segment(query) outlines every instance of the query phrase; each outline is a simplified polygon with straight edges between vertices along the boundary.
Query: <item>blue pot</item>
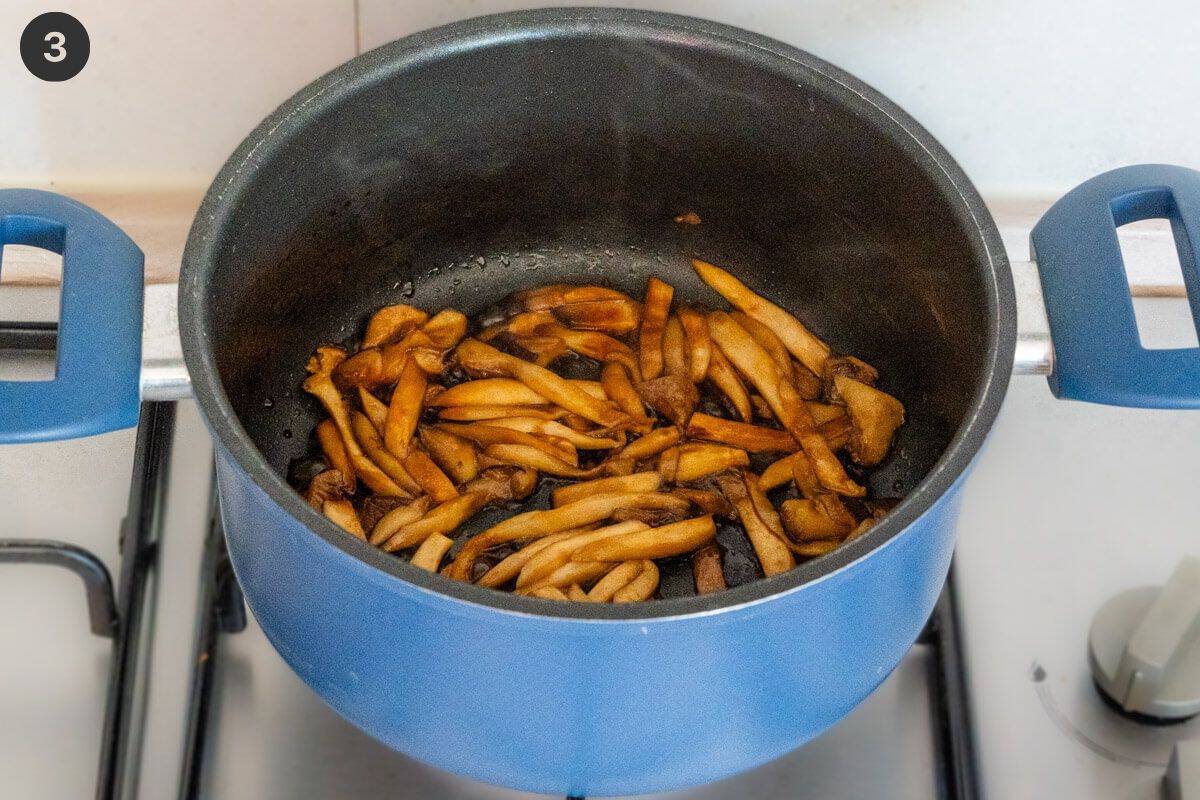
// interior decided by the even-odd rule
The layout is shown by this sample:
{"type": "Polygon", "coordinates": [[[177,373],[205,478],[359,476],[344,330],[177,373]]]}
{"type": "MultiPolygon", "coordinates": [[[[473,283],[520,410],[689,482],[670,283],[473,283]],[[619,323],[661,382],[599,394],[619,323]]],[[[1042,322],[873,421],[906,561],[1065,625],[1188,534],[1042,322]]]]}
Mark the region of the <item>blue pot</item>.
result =
{"type": "MultiPolygon", "coordinates": [[[[780,756],[831,727],[883,681],[913,643],[933,608],[950,564],[961,484],[1000,407],[1012,363],[1017,325],[1011,275],[996,228],[967,178],[928,133],[880,94],[817,58],[746,31],[672,15],[600,9],[560,9],[483,18],[416,35],[363,55],[303,89],[249,135],[213,183],[190,233],[180,284],[180,329],[194,391],[217,443],[217,474],[229,552],[248,604],[271,642],[299,676],[344,717],[400,752],[481,780],[545,793],[607,795],[673,789],[721,778],[780,756]],[[669,279],[684,297],[712,300],[686,266],[692,252],[736,269],[752,287],[799,311],[837,346],[875,362],[910,412],[892,457],[870,480],[876,494],[902,493],[905,499],[865,536],[789,572],[713,594],[615,606],[551,602],[483,589],[419,570],[348,535],[309,508],[285,481],[288,463],[305,452],[316,408],[299,390],[305,356],[318,343],[350,336],[367,311],[405,296],[418,305],[479,311],[514,289],[554,280],[601,280],[636,293],[652,271],[669,279]],[[705,220],[694,232],[655,223],[691,207],[705,220]],[[445,264],[479,252],[486,268],[445,264]]],[[[1083,184],[1053,207],[1035,229],[1034,244],[1057,352],[1051,388],[1062,397],[1146,406],[1193,407],[1200,396],[1199,351],[1145,351],[1139,346],[1114,227],[1151,216],[1172,219],[1188,285],[1194,291],[1200,174],[1171,166],[1120,169],[1083,184]]],[[[0,442],[83,436],[134,422],[140,354],[141,253],[112,223],[73,201],[39,191],[0,191],[0,242],[39,245],[65,254],[58,379],[42,384],[0,383],[0,442]]]]}

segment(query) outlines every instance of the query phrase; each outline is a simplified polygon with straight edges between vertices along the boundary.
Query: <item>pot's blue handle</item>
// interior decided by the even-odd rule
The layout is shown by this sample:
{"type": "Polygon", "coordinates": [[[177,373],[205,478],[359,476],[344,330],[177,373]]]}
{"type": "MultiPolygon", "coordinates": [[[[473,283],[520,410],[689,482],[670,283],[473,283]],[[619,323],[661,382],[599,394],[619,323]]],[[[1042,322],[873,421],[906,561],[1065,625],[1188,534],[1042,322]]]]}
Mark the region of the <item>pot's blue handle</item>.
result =
{"type": "Polygon", "coordinates": [[[62,255],[62,282],[55,379],[48,381],[0,381],[0,444],[74,438],[135,425],[139,410],[144,256],[138,247],[111,221],[85,205],[54,193],[23,189],[0,190],[0,244],[34,245],[62,255]]]}
{"type": "Polygon", "coordinates": [[[1150,350],[1141,346],[1116,229],[1120,225],[1156,217],[1170,220],[1194,320],[1200,324],[1200,172],[1170,165],[1141,165],[1117,169],[1086,181],[1055,203],[1032,230],[1031,245],[1041,279],[1055,353],[1055,367],[1048,381],[1055,396],[1107,404],[1151,408],[1200,408],[1200,348],[1150,350]]]}

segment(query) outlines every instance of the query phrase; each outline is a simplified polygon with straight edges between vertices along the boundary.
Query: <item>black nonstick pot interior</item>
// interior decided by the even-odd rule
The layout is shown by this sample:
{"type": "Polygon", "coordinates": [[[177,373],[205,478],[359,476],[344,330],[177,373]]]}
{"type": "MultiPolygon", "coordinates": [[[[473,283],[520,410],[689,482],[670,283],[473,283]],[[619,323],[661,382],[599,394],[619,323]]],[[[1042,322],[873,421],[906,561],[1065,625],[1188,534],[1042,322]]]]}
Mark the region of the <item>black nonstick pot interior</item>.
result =
{"type": "MultiPolygon", "coordinates": [[[[309,451],[320,407],[299,389],[306,359],[317,344],[358,338],[371,310],[401,300],[432,310],[450,306],[474,313],[516,289],[557,281],[603,283],[639,296],[652,273],[675,285],[678,297],[724,306],[689,268],[692,255],[723,266],[799,317],[837,350],[854,353],[880,368],[883,387],[904,401],[909,417],[892,455],[870,482],[878,496],[905,495],[928,475],[965,423],[983,413],[982,438],[1006,381],[1011,293],[996,233],[972,188],[932,139],[874,93],[816,59],[731,29],[668,15],[586,10],[511,15],[432,32],[370,53],[299,94],[242,149],[215,184],[205,208],[220,211],[220,225],[200,232],[209,239],[196,320],[236,419],[278,475],[309,451]],[[678,225],[672,218],[688,210],[701,215],[699,226],[678,225]]],[[[971,441],[955,470],[961,470],[979,442],[971,441]]]]}

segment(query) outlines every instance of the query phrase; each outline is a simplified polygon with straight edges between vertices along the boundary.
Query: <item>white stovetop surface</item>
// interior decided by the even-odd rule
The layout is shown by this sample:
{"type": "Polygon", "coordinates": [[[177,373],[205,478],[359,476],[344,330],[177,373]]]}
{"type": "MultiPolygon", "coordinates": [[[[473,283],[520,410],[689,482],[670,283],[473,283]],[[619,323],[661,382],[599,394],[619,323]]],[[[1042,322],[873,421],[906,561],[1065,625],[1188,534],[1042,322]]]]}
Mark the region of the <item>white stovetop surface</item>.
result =
{"type": "MultiPolygon", "coordinates": [[[[1200,554],[1200,495],[1195,492],[1191,456],[1200,446],[1200,413],[1113,409],[1054,400],[1040,377],[1015,378],[991,440],[967,486],[960,528],[959,577],[984,784],[988,798],[1155,798],[1172,741],[1200,737],[1200,720],[1171,728],[1147,728],[1117,717],[1098,701],[1087,677],[1084,645],[1091,615],[1111,594],[1133,585],[1162,582],[1184,553],[1200,554]]],[[[225,640],[207,796],[233,798],[358,796],[363,797],[506,797],[511,795],[442,775],[382,749],[333,716],[289,673],[254,626],[225,640]]],[[[88,633],[78,578],[50,568],[3,567],[0,594],[0,780],[4,796],[58,799],[91,795],[109,646],[88,633]]],[[[783,761],[696,794],[708,798],[926,797],[929,791],[928,719],[924,704],[923,653],[917,651],[867,704],[825,738],[783,761]]],[[[209,444],[192,403],[183,403],[180,414],[160,572],[141,797],[175,796],[207,500],[209,444]]],[[[122,431],[85,441],[0,448],[0,496],[5,536],[60,538],[94,548],[115,568],[115,534],[128,490],[133,434],[122,431]]],[[[1138,299],[1162,328],[1188,319],[1185,300],[1138,299]]]]}

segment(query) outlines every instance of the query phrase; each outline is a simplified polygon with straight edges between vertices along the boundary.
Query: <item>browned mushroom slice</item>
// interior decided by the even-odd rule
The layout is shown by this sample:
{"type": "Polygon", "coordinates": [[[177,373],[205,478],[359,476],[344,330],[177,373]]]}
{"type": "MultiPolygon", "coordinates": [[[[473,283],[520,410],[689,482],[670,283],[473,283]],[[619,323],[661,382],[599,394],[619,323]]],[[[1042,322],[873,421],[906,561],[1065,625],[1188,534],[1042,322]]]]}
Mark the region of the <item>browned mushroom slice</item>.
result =
{"type": "Polygon", "coordinates": [[[742,476],[727,474],[719,477],[718,482],[724,495],[733,507],[754,549],[764,573],[767,577],[792,569],[795,565],[795,559],[791,551],[781,538],[777,537],[760,517],[747,488],[747,482],[742,476]]]}
{"type": "Polygon", "coordinates": [[[814,400],[822,395],[822,382],[820,378],[799,362],[793,362],[793,379],[798,395],[806,401],[814,400]]]}
{"type": "Polygon", "coordinates": [[[418,485],[437,502],[447,501],[457,496],[458,492],[454,484],[429,456],[424,450],[417,446],[410,446],[403,459],[403,463],[407,472],[418,485]]]}
{"type": "Polygon", "coordinates": [[[573,478],[589,478],[597,474],[599,468],[582,469],[544,451],[524,444],[499,443],[488,445],[484,448],[484,454],[500,463],[524,467],[555,476],[573,478]]]}
{"type": "Polygon", "coordinates": [[[336,367],[333,374],[339,384],[346,387],[365,386],[369,388],[396,382],[411,353],[417,349],[425,351],[420,362],[432,367],[432,371],[441,371],[440,352],[426,333],[420,329],[412,331],[399,341],[364,349],[344,361],[336,367]],[[437,363],[428,365],[429,356],[437,363]]]}
{"type": "Polygon", "coordinates": [[[828,358],[822,376],[824,385],[823,392],[824,398],[831,402],[838,400],[839,396],[834,379],[838,376],[846,377],[873,387],[879,378],[878,370],[860,359],[849,355],[828,358]]]}
{"type": "Polygon", "coordinates": [[[830,353],[829,347],[811,332],[790,313],[753,292],[729,272],[700,260],[693,260],[693,266],[703,280],[739,310],[761,322],[776,334],[795,358],[816,375],[822,374],[824,362],[830,353]]]}
{"type": "Polygon", "coordinates": [[[331,373],[339,364],[344,363],[345,353],[337,348],[321,347],[309,364],[310,376],[304,381],[303,388],[318,399],[332,418],[340,434],[356,476],[376,493],[391,496],[410,496],[400,485],[369,458],[356,438],[351,422],[351,417],[340,391],[334,384],[331,373]]]}
{"type": "Polygon", "coordinates": [[[681,446],[674,476],[675,481],[684,482],[696,480],[705,476],[719,473],[728,469],[749,466],[749,457],[745,450],[724,445],[703,443],[688,443],[681,446]]]}
{"type": "Polygon", "coordinates": [[[530,593],[530,597],[535,597],[541,599],[561,601],[569,601],[568,597],[561,589],[551,586],[544,586],[538,588],[530,593]]]}
{"type": "Polygon", "coordinates": [[[677,503],[677,498],[658,492],[599,494],[553,509],[528,511],[507,519],[469,539],[458,552],[447,574],[454,579],[468,581],[475,561],[488,548],[516,540],[537,538],[605,519],[618,509],[629,507],[654,507],[677,503]]]}
{"type": "Polygon", "coordinates": [[[750,422],[752,415],[752,409],[750,397],[745,385],[735,369],[718,347],[713,346],[710,351],[710,358],[707,379],[721,391],[733,411],[740,417],[743,422],[750,422]]]}
{"type": "Polygon", "coordinates": [[[570,530],[538,539],[516,551],[503,559],[492,567],[477,581],[478,585],[491,588],[499,587],[515,579],[524,565],[536,554],[550,545],[567,538],[580,531],[570,530]]]}
{"type": "Polygon", "coordinates": [[[644,381],[656,378],[662,373],[664,364],[662,347],[663,343],[663,336],[674,292],[673,287],[653,276],[648,279],[638,339],[640,372],[644,381]]]}
{"type": "Polygon", "coordinates": [[[691,381],[691,372],[687,345],[683,328],[677,313],[669,317],[664,328],[662,339],[663,367],[666,374],[686,376],[691,381]]]}
{"type": "Polygon", "coordinates": [[[348,452],[335,423],[332,419],[325,419],[316,426],[316,435],[327,465],[330,469],[337,470],[341,475],[348,493],[353,493],[355,489],[355,478],[348,452]]]}
{"type": "Polygon", "coordinates": [[[643,565],[641,561],[629,561],[615,566],[607,574],[594,584],[587,594],[588,602],[607,602],[611,600],[614,594],[628,584],[642,572],[643,565]]]}
{"type": "Polygon", "coordinates": [[[509,405],[529,405],[534,406],[547,405],[551,402],[519,381],[509,378],[486,378],[469,381],[450,387],[430,401],[429,405],[437,407],[463,407],[509,405]]]}
{"type": "Polygon", "coordinates": [[[784,526],[791,539],[798,542],[843,538],[857,526],[857,522],[837,496],[830,494],[820,494],[813,498],[785,500],[781,506],[781,510],[784,526]]]}
{"type": "Polygon", "coordinates": [[[423,425],[420,430],[420,441],[434,461],[450,475],[457,484],[471,480],[478,474],[479,468],[476,450],[469,442],[446,431],[423,425]]]}
{"type": "Polygon", "coordinates": [[[717,492],[706,489],[679,486],[671,489],[671,494],[687,501],[693,506],[703,513],[728,518],[733,515],[732,507],[723,495],[717,492]]]}
{"type": "Polygon", "coordinates": [[[465,315],[455,309],[444,309],[422,324],[421,329],[437,349],[444,352],[455,346],[464,336],[468,327],[468,321],[465,315]]]}
{"type": "Polygon", "coordinates": [[[467,370],[478,370],[485,373],[500,374],[517,379],[541,396],[600,425],[607,426],[617,426],[627,420],[627,416],[618,411],[609,403],[593,396],[579,386],[546,369],[506,354],[484,343],[468,338],[459,345],[456,351],[459,362],[467,370]]]}
{"type": "Polygon", "coordinates": [[[670,483],[675,483],[679,464],[680,448],[676,446],[663,451],[659,454],[658,463],[658,471],[662,478],[663,482],[670,483]]]}
{"type": "Polygon", "coordinates": [[[835,387],[846,404],[852,425],[849,446],[851,455],[856,462],[864,466],[873,466],[878,464],[886,457],[896,430],[904,422],[904,409],[900,402],[886,393],[853,379],[839,375],[834,378],[835,387]]]}
{"type": "Polygon", "coordinates": [[[428,495],[423,495],[407,505],[399,506],[389,511],[369,526],[371,533],[369,543],[378,547],[388,540],[397,530],[422,518],[428,511],[432,502],[428,495]]]}
{"type": "Polygon", "coordinates": [[[650,529],[647,525],[636,521],[625,521],[586,531],[580,531],[562,539],[542,549],[527,560],[517,576],[516,588],[535,586],[560,567],[570,562],[574,553],[581,548],[607,538],[650,529]]]}
{"type": "Polygon", "coordinates": [[[848,414],[830,420],[819,426],[818,431],[827,443],[830,450],[836,451],[846,447],[849,442],[852,431],[852,425],[848,414]]]}
{"type": "Polygon", "coordinates": [[[351,415],[352,433],[360,453],[357,457],[351,451],[351,459],[361,480],[376,493],[391,496],[410,497],[420,491],[420,486],[409,473],[402,461],[386,449],[379,433],[363,413],[355,411],[351,415]]]}
{"type": "Polygon", "coordinates": [[[495,420],[465,424],[440,422],[434,427],[484,446],[499,444],[509,444],[524,445],[538,450],[571,466],[578,466],[578,459],[573,445],[562,439],[547,439],[519,430],[492,424],[495,420]]]}
{"type": "Polygon", "coordinates": [[[787,431],[763,427],[712,416],[701,412],[695,412],[690,419],[686,431],[687,437],[726,444],[754,453],[761,452],[792,452],[798,449],[799,445],[787,431]]]}
{"type": "Polygon", "coordinates": [[[550,310],[567,325],[579,329],[601,331],[616,334],[626,334],[638,328],[640,313],[639,303],[618,291],[596,286],[575,286],[563,284],[554,284],[518,293],[512,298],[516,308],[527,311],[550,310]]]}
{"type": "Polygon", "coordinates": [[[362,385],[357,389],[363,411],[379,433],[383,435],[386,425],[388,406],[362,385]]]}
{"type": "Polygon", "coordinates": [[[651,507],[632,507],[619,509],[610,516],[613,521],[623,521],[634,520],[652,527],[657,527],[676,522],[696,516],[691,503],[688,499],[669,493],[671,501],[664,501],[662,505],[651,507]]]}
{"type": "Polygon", "coordinates": [[[750,401],[754,416],[764,420],[773,421],[775,418],[774,414],[766,400],[759,395],[755,394],[750,396],[750,401]]]}
{"type": "Polygon", "coordinates": [[[427,383],[426,375],[414,359],[410,359],[403,369],[392,395],[384,428],[384,439],[386,447],[393,453],[403,457],[407,452],[420,417],[427,383]]]}
{"type": "Polygon", "coordinates": [[[572,560],[578,562],[608,562],[663,558],[686,554],[710,542],[715,535],[715,525],[712,517],[706,515],[654,528],[650,528],[604,538],[581,547],[572,554],[572,560]]]}
{"type": "Polygon", "coordinates": [[[343,499],[336,499],[323,502],[322,511],[325,516],[355,537],[365,541],[366,536],[353,505],[349,500],[343,499]]]}
{"type": "Polygon", "coordinates": [[[680,430],[672,426],[655,429],[637,439],[609,458],[605,463],[607,471],[617,474],[629,474],[638,461],[658,454],[665,450],[678,444],[681,438],[680,430]]]}
{"type": "Polygon", "coordinates": [[[809,402],[805,403],[815,424],[820,426],[829,421],[846,416],[846,409],[840,405],[815,402],[809,402]]]}
{"type": "Polygon", "coordinates": [[[343,499],[352,491],[348,486],[345,476],[338,469],[326,469],[313,477],[305,493],[305,499],[316,511],[321,512],[326,501],[343,499]]]}
{"type": "Polygon", "coordinates": [[[482,405],[480,406],[459,406],[444,408],[439,412],[439,418],[446,421],[459,422],[485,421],[513,417],[532,418],[550,420],[561,420],[568,412],[560,408],[514,405],[482,405]]]}
{"type": "Polygon", "coordinates": [[[633,384],[625,367],[615,363],[606,363],[601,370],[601,385],[607,397],[616,403],[618,407],[629,416],[635,429],[648,430],[653,423],[645,417],[645,407],[633,384]]]}
{"type": "Polygon", "coordinates": [[[410,305],[398,304],[383,307],[373,314],[369,322],[362,343],[363,349],[374,347],[403,337],[428,320],[428,314],[410,305]]]}
{"type": "Polygon", "coordinates": [[[769,327],[743,312],[733,311],[728,315],[741,326],[764,350],[775,364],[779,375],[784,377],[788,380],[792,380],[794,376],[791,355],[780,339],[769,327]]]}
{"type": "Polygon", "coordinates": [[[694,383],[700,383],[707,376],[709,368],[711,351],[711,342],[706,322],[704,315],[694,309],[685,306],[680,308],[677,313],[683,330],[688,352],[688,360],[691,378],[694,383]]]}
{"type": "Polygon", "coordinates": [[[543,367],[549,367],[556,361],[567,354],[568,350],[566,345],[561,339],[551,336],[528,336],[516,338],[516,342],[521,348],[534,356],[533,360],[536,365],[543,367]]]}
{"type": "Polygon", "coordinates": [[[721,553],[719,547],[714,543],[703,547],[692,554],[692,566],[695,590],[698,595],[706,594],[724,590],[728,587],[724,577],[721,553]]]}
{"type": "Polygon", "coordinates": [[[540,581],[536,586],[519,590],[523,592],[530,592],[545,586],[552,586],[563,588],[573,584],[590,584],[596,581],[614,568],[613,563],[603,562],[569,562],[562,565],[540,581]]]}
{"type": "Polygon", "coordinates": [[[610,449],[623,444],[622,440],[616,437],[601,437],[584,434],[556,421],[516,416],[505,418],[487,420],[485,424],[563,440],[582,450],[610,449]]]}
{"type": "Polygon", "coordinates": [[[614,593],[612,599],[613,603],[638,602],[648,600],[653,596],[658,587],[660,577],[660,573],[653,560],[643,560],[641,573],[626,585],[614,593]]]}
{"type": "Polygon", "coordinates": [[[643,382],[638,387],[639,394],[646,404],[676,425],[686,425],[699,401],[699,392],[686,372],[676,372],[643,382]]]}
{"type": "Polygon", "coordinates": [[[453,540],[441,534],[433,534],[420,545],[409,561],[412,565],[430,572],[437,572],[443,558],[453,544],[453,540]]]}
{"type": "Polygon", "coordinates": [[[370,494],[355,503],[364,530],[371,531],[381,518],[388,513],[414,501],[404,498],[370,494]]]}
{"type": "Polygon", "coordinates": [[[824,555],[836,549],[842,544],[842,540],[832,539],[826,539],[800,543],[793,545],[793,549],[796,554],[803,557],[812,558],[824,555]]]}
{"type": "Polygon", "coordinates": [[[387,537],[383,549],[393,552],[417,545],[433,534],[449,534],[488,503],[505,502],[527,496],[536,485],[536,476],[527,471],[501,467],[487,469],[474,480],[464,484],[462,493],[438,505],[419,519],[399,525],[386,516],[371,534],[373,539],[387,537]]]}
{"type": "Polygon", "coordinates": [[[643,472],[622,476],[601,478],[583,482],[571,484],[557,488],[551,494],[552,504],[557,507],[597,494],[610,493],[650,492],[658,489],[662,480],[658,472],[643,472]]]}
{"type": "Polygon", "coordinates": [[[530,338],[546,338],[560,342],[563,347],[578,354],[604,363],[609,362],[619,363],[636,373],[637,359],[632,349],[622,342],[602,332],[576,330],[565,327],[550,313],[544,311],[520,313],[505,322],[505,329],[523,345],[530,338]]]}

